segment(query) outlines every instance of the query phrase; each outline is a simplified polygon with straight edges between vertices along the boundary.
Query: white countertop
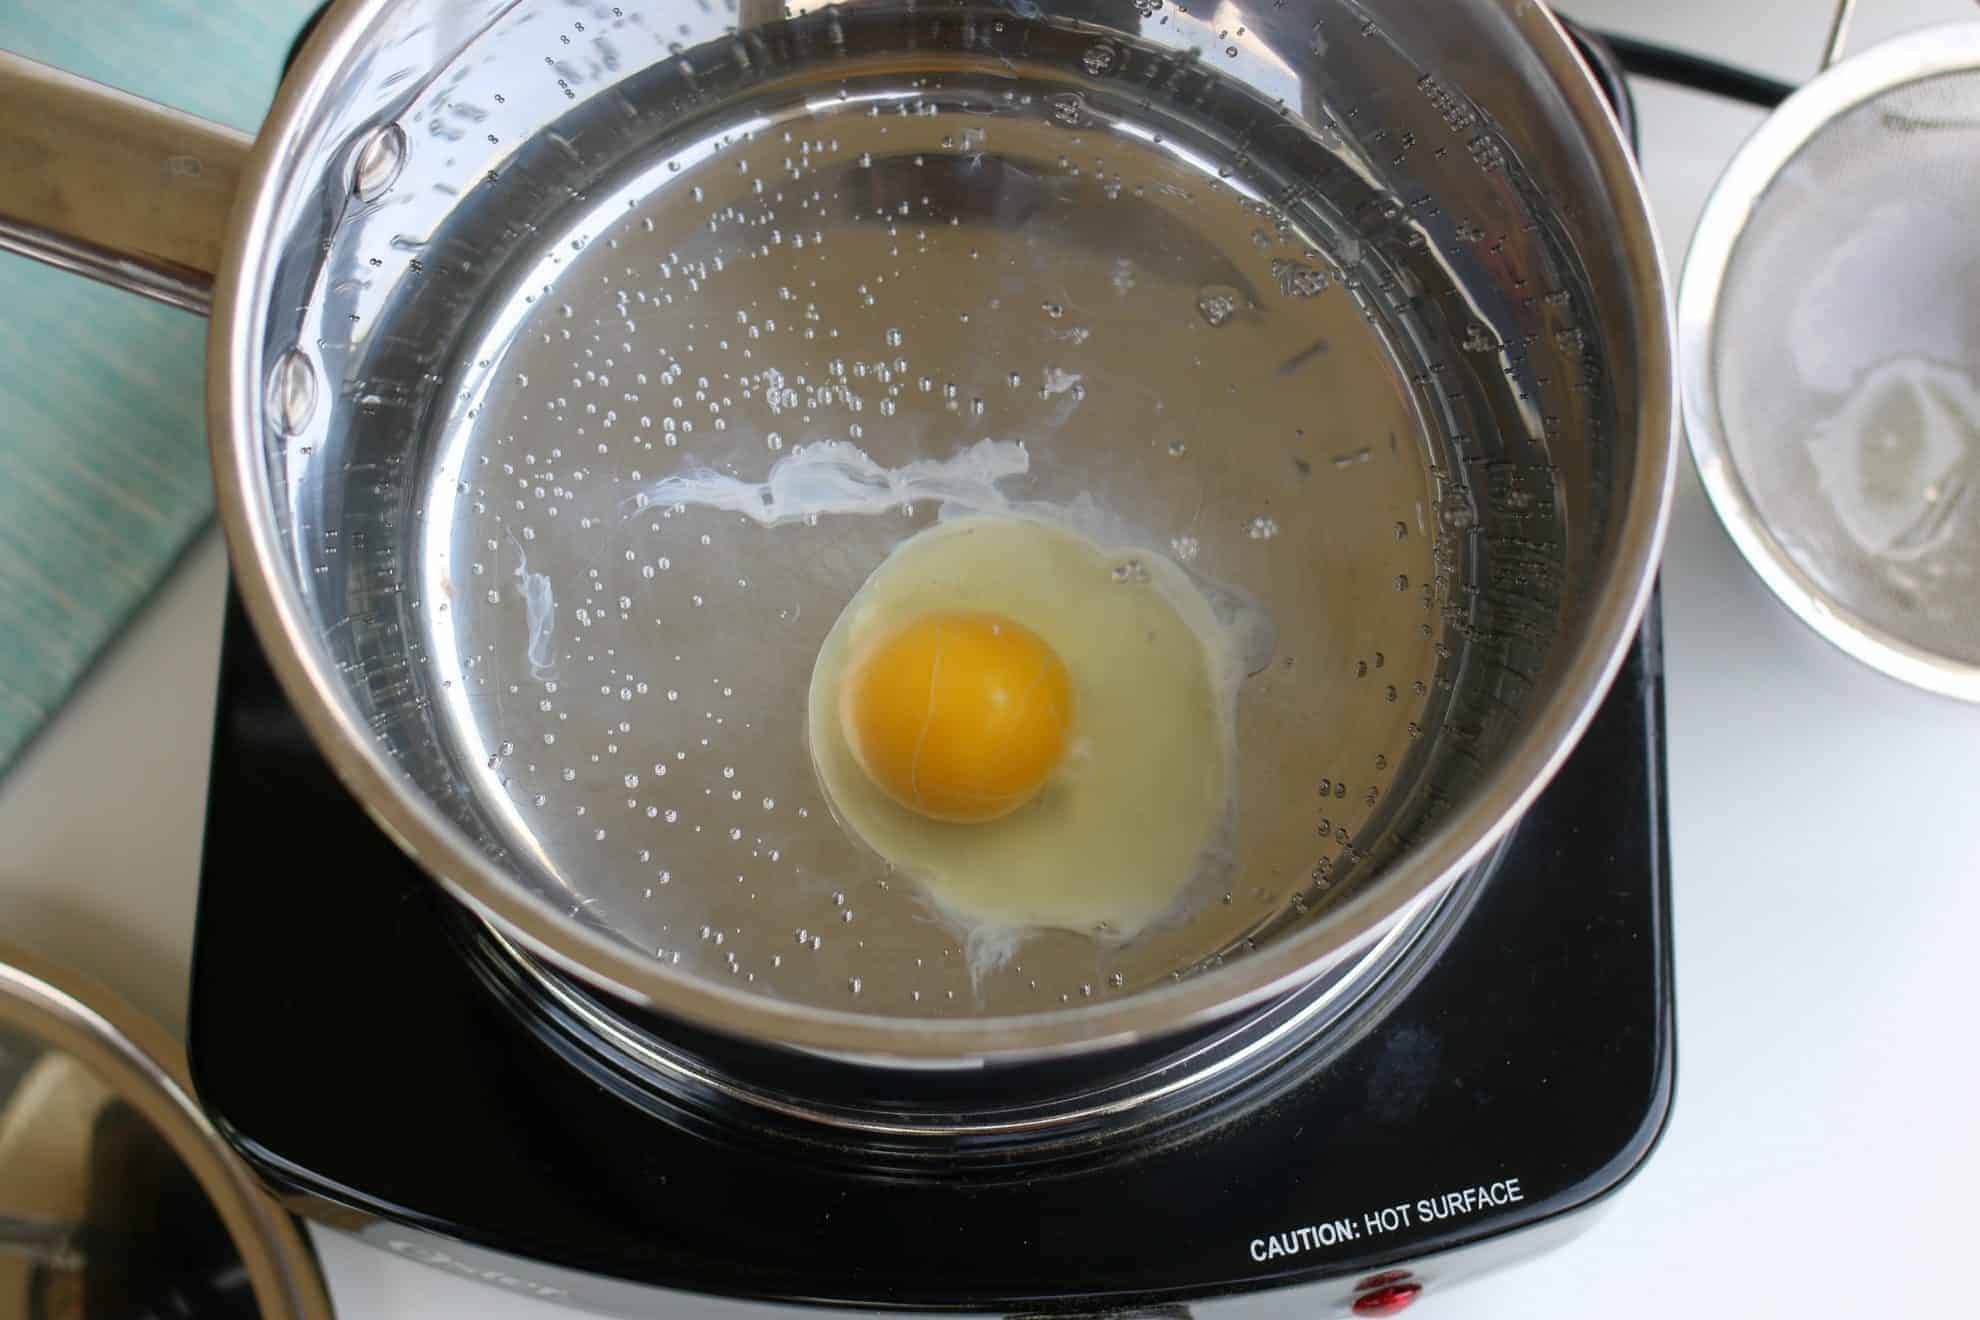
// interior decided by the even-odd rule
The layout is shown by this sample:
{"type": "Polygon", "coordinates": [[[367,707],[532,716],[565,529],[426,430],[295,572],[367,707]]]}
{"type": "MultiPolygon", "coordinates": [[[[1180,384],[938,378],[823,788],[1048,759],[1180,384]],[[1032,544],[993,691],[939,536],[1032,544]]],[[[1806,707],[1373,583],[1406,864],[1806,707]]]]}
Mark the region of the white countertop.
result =
{"type": "MultiPolygon", "coordinates": [[[[1660,1150],[1586,1237],[1539,1261],[1422,1302],[1415,1316],[1520,1317],[1563,1303],[1594,1303],[1609,1320],[1691,1311],[1742,1315],[1971,1314],[1972,1186],[1980,1180],[1980,954],[1980,711],[1909,691],[1835,652],[1776,604],[1738,556],[1709,509],[1686,459],[1664,568],[1670,781],[1680,1036],[1677,1111],[1660,1150]]],[[[218,535],[208,535],[0,790],[0,933],[99,976],[174,1027],[183,1019],[225,573],[218,535]]],[[[1812,69],[1827,21],[1826,0],[1564,0],[1577,16],[1800,80],[1812,69]]],[[[1713,179],[1756,113],[1639,82],[1645,172],[1673,268],[1713,179]]],[[[336,1299],[344,1316],[550,1320],[571,1315],[317,1233],[336,1299]]],[[[1964,0],[1876,0],[1859,18],[1856,46],[1920,24],[1967,18],[1964,0]]],[[[269,856],[267,883],[284,883],[281,856],[269,856]]]]}

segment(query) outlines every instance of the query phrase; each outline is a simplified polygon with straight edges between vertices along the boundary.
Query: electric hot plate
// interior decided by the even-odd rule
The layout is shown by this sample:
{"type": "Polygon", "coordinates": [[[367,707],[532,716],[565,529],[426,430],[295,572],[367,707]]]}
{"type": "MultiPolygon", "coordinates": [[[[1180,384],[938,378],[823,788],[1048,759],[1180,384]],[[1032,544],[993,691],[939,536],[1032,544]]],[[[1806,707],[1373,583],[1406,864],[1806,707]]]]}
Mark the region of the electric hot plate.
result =
{"type": "MultiPolygon", "coordinates": [[[[528,1294],[625,1317],[658,1314],[690,1292],[767,1302],[1009,1312],[1239,1312],[1263,1289],[1300,1285],[1309,1304],[1387,1315],[1466,1276],[1540,1251],[1578,1230],[1651,1153],[1671,1106],[1674,1065],[1660,620],[1654,603],[1616,683],[1573,755],[1492,860],[1418,916],[1369,977],[1293,995],[1230,1029],[1102,1064],[917,1084],[958,1093],[1017,1085],[1045,1097],[1108,1096],[1176,1068],[1218,1084],[1182,1086],[1165,1104],[1090,1108],[1035,1140],[1019,1126],[993,1140],[889,1141],[872,1102],[830,1095],[823,1109],[860,1120],[839,1127],[777,1113],[777,1097],[828,1093],[835,1073],[814,1061],[739,1049],[660,1022],[614,1015],[577,986],[509,951],[440,892],[345,793],[289,708],[235,599],[227,616],[195,951],[189,1049],[202,1100],[230,1142],[297,1210],[404,1256],[528,1294]]],[[[1626,128],[1630,110],[1619,74],[1592,55],[1626,128]]]]}

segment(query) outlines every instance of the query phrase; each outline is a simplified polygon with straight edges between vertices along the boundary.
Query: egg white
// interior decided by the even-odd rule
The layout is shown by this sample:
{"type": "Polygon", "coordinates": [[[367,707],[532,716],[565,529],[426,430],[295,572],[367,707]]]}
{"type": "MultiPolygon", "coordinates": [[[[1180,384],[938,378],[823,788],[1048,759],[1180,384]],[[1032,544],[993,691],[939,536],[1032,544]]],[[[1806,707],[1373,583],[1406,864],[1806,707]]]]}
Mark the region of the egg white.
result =
{"type": "Polygon", "coordinates": [[[939,912],[962,931],[978,972],[1006,956],[1025,931],[1049,926],[1124,941],[1174,909],[1192,880],[1222,867],[1231,820],[1236,694],[1245,673],[1242,628],[1220,613],[1179,565],[1143,549],[1103,546],[1042,518],[976,515],[940,523],[899,544],[850,601],[818,653],[809,690],[808,726],[812,759],[829,800],[847,830],[918,884],[939,912]],[[875,638],[922,614],[958,610],[994,612],[1032,629],[1060,656],[1071,677],[1076,698],[1069,754],[1039,795],[1013,814],[990,822],[960,824],[932,820],[895,803],[859,769],[841,722],[839,692],[848,667],[875,638]]]}

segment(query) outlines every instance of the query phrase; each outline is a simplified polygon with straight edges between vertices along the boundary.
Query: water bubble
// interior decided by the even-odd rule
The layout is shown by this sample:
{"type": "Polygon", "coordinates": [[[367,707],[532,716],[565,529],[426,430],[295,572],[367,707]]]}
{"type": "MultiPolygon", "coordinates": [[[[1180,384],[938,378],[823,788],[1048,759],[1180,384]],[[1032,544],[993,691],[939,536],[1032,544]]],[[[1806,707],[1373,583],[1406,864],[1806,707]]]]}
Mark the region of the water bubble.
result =
{"type": "Polygon", "coordinates": [[[1254,540],[1268,540],[1276,536],[1279,530],[1276,520],[1266,515],[1259,515],[1252,518],[1247,525],[1247,535],[1254,540]]]}
{"type": "Polygon", "coordinates": [[[1088,73],[1098,77],[1106,73],[1115,65],[1117,54],[1113,47],[1105,42],[1100,42],[1089,48],[1082,57],[1082,63],[1088,73]]]}
{"type": "Polygon", "coordinates": [[[1213,328],[1222,327],[1234,317],[1240,308],[1244,296],[1238,290],[1226,285],[1208,285],[1199,290],[1196,305],[1201,318],[1213,328]]]}

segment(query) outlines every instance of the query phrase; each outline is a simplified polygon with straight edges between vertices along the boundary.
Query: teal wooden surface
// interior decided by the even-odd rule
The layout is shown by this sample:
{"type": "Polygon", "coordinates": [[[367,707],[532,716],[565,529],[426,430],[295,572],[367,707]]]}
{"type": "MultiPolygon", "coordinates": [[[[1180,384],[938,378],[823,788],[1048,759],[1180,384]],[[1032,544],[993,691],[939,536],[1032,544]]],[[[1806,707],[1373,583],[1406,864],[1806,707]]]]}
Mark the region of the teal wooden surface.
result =
{"type": "MultiPolygon", "coordinates": [[[[212,495],[203,428],[203,320],[0,253],[0,773],[16,758],[211,517],[212,495]]],[[[315,4],[301,0],[0,0],[0,47],[251,132],[266,112],[290,41],[315,4]]]]}

